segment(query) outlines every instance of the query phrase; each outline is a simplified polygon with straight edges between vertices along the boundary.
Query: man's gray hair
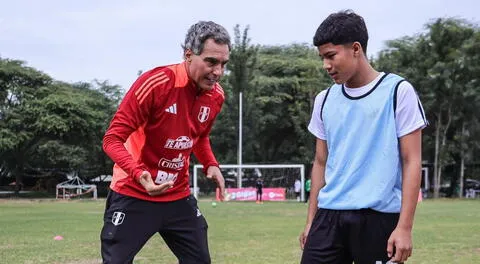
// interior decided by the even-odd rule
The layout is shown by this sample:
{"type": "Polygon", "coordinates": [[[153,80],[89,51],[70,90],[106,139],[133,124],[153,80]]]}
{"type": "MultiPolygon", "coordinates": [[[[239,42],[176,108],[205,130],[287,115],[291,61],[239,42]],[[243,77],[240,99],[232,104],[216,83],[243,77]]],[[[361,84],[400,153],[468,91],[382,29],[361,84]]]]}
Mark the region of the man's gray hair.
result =
{"type": "Polygon", "coordinates": [[[205,41],[208,39],[212,39],[218,44],[227,44],[231,51],[231,44],[230,37],[226,29],[222,26],[211,21],[199,21],[199,22],[191,26],[186,35],[185,42],[181,47],[185,50],[190,49],[194,54],[199,55],[202,53],[204,46],[205,41]]]}

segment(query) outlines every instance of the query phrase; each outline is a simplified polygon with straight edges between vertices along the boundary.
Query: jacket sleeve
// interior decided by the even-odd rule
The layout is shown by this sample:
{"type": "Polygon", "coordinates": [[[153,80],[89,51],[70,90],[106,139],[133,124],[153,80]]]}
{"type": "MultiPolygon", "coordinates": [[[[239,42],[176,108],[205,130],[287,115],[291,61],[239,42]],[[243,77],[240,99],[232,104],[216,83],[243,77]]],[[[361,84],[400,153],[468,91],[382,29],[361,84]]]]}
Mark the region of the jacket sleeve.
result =
{"type": "Polygon", "coordinates": [[[157,92],[164,89],[158,89],[160,85],[168,85],[170,78],[165,72],[158,72],[156,73],[147,73],[138,78],[127,93],[122,101],[109,126],[103,138],[103,148],[106,154],[124,171],[129,175],[137,179],[146,168],[140,159],[141,142],[137,140],[130,140],[125,144],[130,135],[135,132],[143,132],[143,127],[149,118],[154,102],[154,98],[159,96],[157,92]],[[129,146],[128,151],[125,145],[129,146]]]}
{"type": "Polygon", "coordinates": [[[207,136],[201,137],[199,139],[193,150],[194,154],[203,166],[203,171],[206,175],[207,168],[211,166],[216,166],[218,168],[219,164],[216,159],[211,148],[210,140],[208,134],[207,136]]]}
{"type": "MultiPolygon", "coordinates": [[[[214,119],[205,131],[199,138],[193,149],[193,152],[195,156],[203,166],[203,172],[206,174],[208,167],[213,166],[219,167],[219,163],[216,159],[211,147],[210,139],[209,137],[211,129],[215,121],[214,119]]],[[[223,99],[219,104],[219,112],[223,103],[223,99]]]]}

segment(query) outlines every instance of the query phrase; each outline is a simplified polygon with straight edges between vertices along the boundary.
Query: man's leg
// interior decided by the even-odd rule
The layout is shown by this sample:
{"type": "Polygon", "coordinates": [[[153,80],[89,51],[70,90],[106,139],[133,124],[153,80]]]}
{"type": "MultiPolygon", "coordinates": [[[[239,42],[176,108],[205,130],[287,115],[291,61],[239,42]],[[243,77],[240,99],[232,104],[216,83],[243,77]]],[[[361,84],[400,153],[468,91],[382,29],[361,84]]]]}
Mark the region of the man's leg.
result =
{"type": "Polygon", "coordinates": [[[301,264],[352,264],[352,259],[348,251],[345,246],[343,239],[343,227],[341,224],[341,217],[342,213],[341,211],[322,209],[318,209],[309,232],[304,248],[301,261],[301,264]]]}
{"type": "Polygon", "coordinates": [[[399,217],[399,213],[383,213],[373,210],[367,209],[365,210],[359,210],[357,221],[352,225],[349,233],[350,246],[354,260],[356,264],[386,264],[390,258],[387,255],[387,243],[390,236],[397,224],[399,217]]]}
{"type": "Polygon", "coordinates": [[[153,211],[152,204],[138,199],[122,195],[112,191],[108,194],[104,218],[104,224],[100,235],[101,241],[101,253],[104,264],[132,263],[135,256],[147,241],[158,229],[158,223],[151,212],[153,211]]]}
{"type": "Polygon", "coordinates": [[[197,201],[192,195],[187,198],[169,203],[166,208],[163,220],[163,227],[159,232],[168,246],[179,260],[179,264],[210,264],[211,262],[208,246],[207,233],[208,226],[206,221],[197,206],[197,201]]]}

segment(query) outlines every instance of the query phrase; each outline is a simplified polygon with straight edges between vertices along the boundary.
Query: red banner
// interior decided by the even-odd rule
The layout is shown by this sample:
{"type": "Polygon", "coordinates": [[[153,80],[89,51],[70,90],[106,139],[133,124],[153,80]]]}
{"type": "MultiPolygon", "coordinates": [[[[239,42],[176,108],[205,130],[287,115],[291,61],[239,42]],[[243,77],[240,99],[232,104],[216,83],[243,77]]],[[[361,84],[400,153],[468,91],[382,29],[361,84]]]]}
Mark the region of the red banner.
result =
{"type": "MultiPolygon", "coordinates": [[[[256,188],[226,188],[225,201],[256,201],[256,188]]],[[[262,196],[262,200],[267,201],[282,201],[286,200],[286,188],[263,188],[262,196]]],[[[217,200],[219,200],[218,189],[217,190],[217,200]]]]}

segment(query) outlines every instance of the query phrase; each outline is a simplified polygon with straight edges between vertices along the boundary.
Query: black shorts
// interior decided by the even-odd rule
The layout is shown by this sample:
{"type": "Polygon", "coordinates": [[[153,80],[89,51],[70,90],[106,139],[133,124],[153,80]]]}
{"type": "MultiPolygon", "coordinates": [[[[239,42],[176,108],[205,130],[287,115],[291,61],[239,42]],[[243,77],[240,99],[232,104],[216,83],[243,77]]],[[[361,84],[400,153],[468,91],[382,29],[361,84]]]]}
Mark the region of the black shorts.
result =
{"type": "Polygon", "coordinates": [[[104,264],[132,263],[135,256],[152,235],[158,232],[178,259],[180,264],[195,263],[211,263],[208,246],[207,235],[207,223],[197,206],[197,201],[193,196],[170,202],[149,202],[110,191],[107,198],[104,219],[104,224],[101,233],[101,252],[104,264]]]}
{"type": "Polygon", "coordinates": [[[369,209],[355,210],[338,210],[318,209],[311,226],[304,248],[301,264],[353,264],[372,264],[387,263],[390,258],[387,255],[387,242],[391,234],[397,225],[399,213],[383,213],[369,209]]]}

